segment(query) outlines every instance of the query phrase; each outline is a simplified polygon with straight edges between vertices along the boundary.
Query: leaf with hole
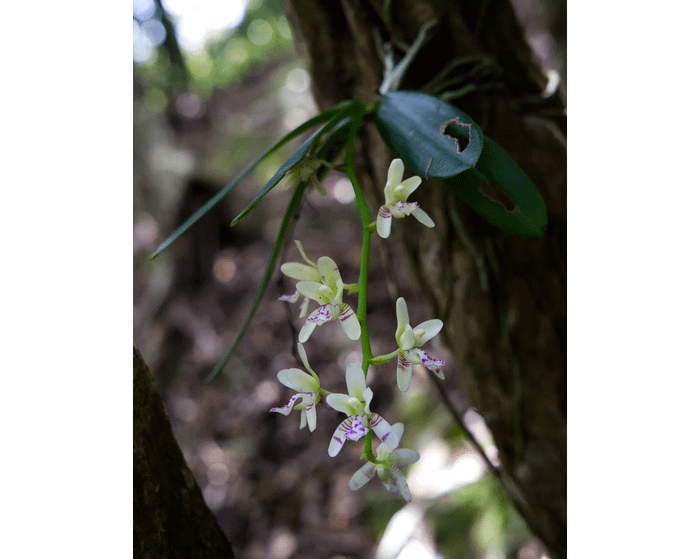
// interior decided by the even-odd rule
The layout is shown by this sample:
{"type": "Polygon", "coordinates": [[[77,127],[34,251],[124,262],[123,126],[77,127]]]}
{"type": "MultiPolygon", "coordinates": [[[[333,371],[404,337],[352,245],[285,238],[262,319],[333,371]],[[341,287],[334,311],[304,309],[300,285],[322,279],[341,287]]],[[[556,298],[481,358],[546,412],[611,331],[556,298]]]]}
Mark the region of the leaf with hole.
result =
{"type": "Polygon", "coordinates": [[[475,166],[481,154],[484,136],[479,126],[465,113],[447,102],[428,94],[409,91],[395,91],[381,97],[375,118],[380,135],[392,152],[402,159],[407,167],[416,174],[426,179],[443,179],[455,176],[475,166]]]}
{"type": "Polygon", "coordinates": [[[489,138],[485,137],[483,151],[475,167],[445,181],[448,187],[453,190],[458,197],[488,221],[509,233],[524,236],[541,236],[545,234],[547,219],[547,210],[543,199],[527,176],[502,148],[489,138]],[[509,210],[502,204],[480,190],[486,180],[507,196],[515,207],[509,210]]]}

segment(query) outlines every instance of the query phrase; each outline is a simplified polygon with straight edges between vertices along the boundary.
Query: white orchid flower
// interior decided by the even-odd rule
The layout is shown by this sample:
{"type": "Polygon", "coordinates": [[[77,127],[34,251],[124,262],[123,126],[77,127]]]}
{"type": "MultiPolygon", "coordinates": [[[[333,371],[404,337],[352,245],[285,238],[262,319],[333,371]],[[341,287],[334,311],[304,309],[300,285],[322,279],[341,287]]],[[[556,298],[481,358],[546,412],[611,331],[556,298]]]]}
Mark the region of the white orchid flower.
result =
{"type": "Polygon", "coordinates": [[[330,257],[322,256],[317,262],[317,270],[321,281],[300,281],[296,286],[301,295],[318,302],[321,306],[309,315],[299,334],[299,342],[306,342],[317,325],[338,319],[344,331],[351,340],[356,340],[360,338],[361,332],[359,321],[355,313],[349,305],[343,302],[343,291],[345,287],[336,263],[330,257]]]}
{"type": "Polygon", "coordinates": [[[326,401],[329,406],[349,416],[336,430],[329,445],[328,452],[331,457],[336,457],[347,439],[357,441],[368,433],[370,428],[386,446],[393,449],[398,446],[398,440],[393,432],[389,423],[379,415],[371,412],[369,407],[373,394],[372,390],[366,386],[365,377],[361,366],[356,363],[350,363],[346,370],[346,381],[348,394],[328,394],[326,401]]]}
{"type": "Polygon", "coordinates": [[[286,416],[290,414],[293,408],[301,410],[301,417],[300,430],[308,424],[311,433],[316,429],[317,419],[315,406],[320,400],[320,380],[314,371],[310,368],[307,356],[302,344],[298,343],[298,350],[305,367],[312,374],[308,374],[297,368],[286,369],[278,372],[277,377],[283,385],[298,391],[290,400],[286,406],[272,409],[269,411],[281,413],[286,416]]]}
{"type": "Polygon", "coordinates": [[[421,364],[435,373],[438,378],[445,379],[441,369],[445,365],[444,361],[430,357],[424,350],[419,349],[424,343],[437,335],[443,327],[443,322],[437,318],[423,322],[415,328],[411,328],[405,299],[401,296],[396,303],[397,321],[396,340],[399,346],[397,373],[398,386],[404,392],[408,390],[412,374],[412,364],[421,364]]]}
{"type": "MultiPolygon", "coordinates": [[[[306,254],[300,241],[294,240],[295,243],[302,257],[308,264],[304,264],[295,262],[288,262],[281,265],[281,272],[287,276],[297,280],[321,282],[321,277],[318,271],[317,264],[312,261],[306,254]]],[[[294,294],[280,296],[279,300],[295,303],[300,298],[300,294],[297,288],[294,294]]],[[[304,297],[299,318],[306,316],[308,309],[309,301],[308,297],[304,297]]]]}
{"type": "MultiPolygon", "coordinates": [[[[377,473],[385,489],[393,494],[399,494],[409,503],[412,499],[406,479],[398,467],[412,464],[418,461],[420,457],[419,453],[415,450],[403,448],[393,450],[383,442],[377,449],[376,463],[368,462],[364,465],[351,477],[349,484],[350,490],[356,490],[364,486],[377,473]]],[[[404,433],[404,424],[397,423],[392,426],[393,433],[399,441],[404,433]]]]}
{"type": "Polygon", "coordinates": [[[377,231],[381,238],[388,238],[390,232],[392,217],[402,218],[412,214],[418,221],[430,228],[435,226],[433,220],[419,207],[417,202],[407,202],[407,198],[416,190],[423,180],[419,176],[414,176],[402,181],[405,168],[401,159],[394,159],[389,168],[387,181],[384,192],[385,196],[385,204],[379,208],[377,223],[377,231]]]}

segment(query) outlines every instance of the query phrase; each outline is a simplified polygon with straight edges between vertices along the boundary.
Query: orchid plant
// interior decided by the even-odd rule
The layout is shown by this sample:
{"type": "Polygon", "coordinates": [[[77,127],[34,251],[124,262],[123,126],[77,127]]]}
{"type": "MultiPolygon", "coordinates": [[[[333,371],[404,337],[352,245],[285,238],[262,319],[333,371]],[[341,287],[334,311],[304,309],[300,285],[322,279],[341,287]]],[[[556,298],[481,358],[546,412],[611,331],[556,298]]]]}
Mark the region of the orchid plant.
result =
{"type": "Polygon", "coordinates": [[[438,181],[485,219],[509,233],[525,236],[544,236],[548,217],[543,199],[520,168],[468,115],[445,100],[426,93],[396,90],[397,80],[406,68],[399,64],[380,89],[380,98],[369,106],[357,99],[343,102],[306,121],[268,149],[186,221],[155,250],[154,257],[163,251],[225,196],[264,158],[303,132],[318,127],[283,164],[231,225],[243,219],[287,174],[296,185],[252,307],[230,349],[207,378],[208,383],[227,365],[253,318],[274,273],[285,240],[308,186],[314,186],[325,195],[321,181],[341,153],[345,154],[341,167],[352,184],[362,225],[362,253],[357,284],[345,284],[335,262],[326,255],[311,261],[298,240],[296,245],[304,262],[287,262],[280,267],[283,274],[297,281],[295,292],[280,298],[293,304],[302,299],[300,317],[305,319],[298,336],[299,354],[307,372],[294,368],[278,371],[279,382],[296,392],[286,405],[270,410],[287,416],[295,409],[301,412],[300,427],[314,431],[317,426],[316,406],[325,396],[327,405],[347,416],[336,429],[328,447],[329,456],[336,456],[347,441],[365,440],[363,456],[367,463],[351,478],[350,487],[357,490],[377,474],[385,488],[409,501],[412,497],[399,467],[412,464],[420,458],[415,450],[397,448],[404,429],[402,423],[391,424],[369,409],[373,391],[365,385],[369,367],[397,359],[397,386],[402,393],[409,389],[414,365],[421,365],[443,380],[444,361],[428,354],[422,347],[442,330],[443,322],[435,318],[411,327],[406,301],[402,296],[396,300],[397,327],[395,335],[397,349],[387,355],[373,355],[367,323],[367,294],[371,234],[376,232],[383,241],[390,236],[394,219],[412,216],[421,224],[432,229],[436,224],[418,204],[407,200],[422,183],[422,179],[438,181]],[[362,363],[351,363],[346,370],[347,394],[333,394],[322,388],[319,376],[311,369],[303,346],[320,324],[337,321],[350,341],[361,341],[362,363]],[[354,171],[354,149],[359,127],[371,120],[389,149],[399,156],[391,162],[384,190],[384,202],[376,211],[377,218],[373,221],[354,171]],[[480,193],[478,186],[487,180],[510,197],[516,209],[508,210],[480,193]],[[345,300],[346,295],[358,295],[356,310],[345,300]],[[373,451],[372,435],[381,440],[373,451]],[[320,305],[309,314],[311,300],[320,305]],[[407,167],[415,175],[403,179],[407,167]]]}

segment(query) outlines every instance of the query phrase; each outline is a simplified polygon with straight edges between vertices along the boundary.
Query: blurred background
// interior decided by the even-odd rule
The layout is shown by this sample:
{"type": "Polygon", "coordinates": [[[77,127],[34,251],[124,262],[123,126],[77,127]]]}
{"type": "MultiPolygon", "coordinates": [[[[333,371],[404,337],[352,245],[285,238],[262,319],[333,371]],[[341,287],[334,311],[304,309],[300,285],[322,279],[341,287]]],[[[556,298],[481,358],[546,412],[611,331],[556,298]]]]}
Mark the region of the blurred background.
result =
{"type": "MultiPolygon", "coordinates": [[[[392,423],[403,421],[407,427],[401,446],[419,450],[422,460],[405,471],[414,500],[409,504],[385,491],[376,478],[359,491],[349,491],[348,480],[361,465],[362,443],[347,443],[335,459],[326,454],[331,435],[344,416],[321,404],[316,432],[298,429],[299,412],[286,417],[268,410],[286,404],[293,392],[276,381],[279,369],[302,366],[294,348],[300,326],[299,307],[278,301],[278,296],[294,292],[294,284],[277,272],[249,330],[227,368],[208,386],[204,381],[234,339],[253,300],[291,194],[282,181],[235,229],[228,225],[298,145],[296,141],[265,160],[217,206],[154,261],[149,258],[156,246],[267,147],[316,113],[309,80],[279,0],[133,0],[134,110],[134,338],[153,374],[186,459],[239,559],[342,558],[536,558],[545,556],[483,462],[458,429],[425,370],[416,365],[409,393],[401,394],[396,387],[396,361],[370,369],[368,384],[374,392],[373,409],[392,423]]],[[[360,225],[349,180],[333,172],[324,181],[327,197],[309,189],[281,261],[302,261],[291,239],[299,239],[312,260],[326,254],[335,260],[346,283],[357,281],[361,244],[360,225]]],[[[372,245],[368,315],[374,354],[393,351],[396,325],[394,292],[406,297],[413,325],[429,318],[400,261],[378,245],[372,245]]],[[[515,4],[534,49],[547,69],[554,70],[565,90],[566,5],[557,1],[519,0],[515,4]]],[[[360,360],[359,345],[347,339],[336,322],[318,328],[304,348],[325,389],[345,393],[344,370],[349,362],[360,360]]],[[[447,361],[444,384],[452,402],[495,463],[498,459],[482,418],[468,408],[465,392],[438,337],[426,346],[430,354],[447,361]]]]}

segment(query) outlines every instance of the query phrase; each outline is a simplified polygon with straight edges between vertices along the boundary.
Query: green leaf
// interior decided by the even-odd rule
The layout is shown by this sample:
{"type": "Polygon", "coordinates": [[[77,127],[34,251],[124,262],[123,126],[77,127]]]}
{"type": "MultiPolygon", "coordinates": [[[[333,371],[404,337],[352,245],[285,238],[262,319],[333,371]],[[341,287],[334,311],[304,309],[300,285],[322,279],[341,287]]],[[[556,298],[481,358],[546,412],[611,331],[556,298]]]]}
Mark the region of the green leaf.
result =
{"type": "Polygon", "coordinates": [[[447,102],[428,94],[409,91],[395,91],[381,97],[375,119],[380,135],[391,151],[401,158],[409,169],[425,179],[443,179],[455,176],[475,166],[482,150],[483,142],[483,134],[479,126],[465,113],[447,102]]]}
{"type": "Polygon", "coordinates": [[[267,264],[266,269],[253,301],[252,305],[232,345],[224,356],[209,375],[205,381],[206,385],[210,383],[226,365],[235,352],[240,342],[248,328],[262,300],[274,272],[285,238],[293,217],[297,211],[302,199],[307,183],[301,181],[296,188],[283,219],[279,234],[274,247],[267,264]]]}
{"type": "Polygon", "coordinates": [[[340,122],[342,126],[351,120],[346,115],[347,111],[342,111],[334,117],[324,126],[311,135],[287,160],[269,180],[261,190],[241,213],[233,219],[230,226],[234,226],[239,222],[258,204],[260,200],[274,188],[284,176],[286,172],[302,161],[304,157],[318,137],[322,135],[335,126],[340,122]]]}
{"type": "MultiPolygon", "coordinates": [[[[297,185],[283,218],[279,233],[251,307],[231,347],[209,375],[206,380],[207,384],[213,380],[226,365],[235,352],[256,313],[271,280],[288,231],[301,202],[307,182],[300,181],[297,185]]],[[[332,159],[336,157],[342,148],[342,144],[338,144],[338,140],[342,134],[346,133],[350,125],[350,119],[346,118],[336,125],[331,133],[318,150],[318,157],[332,159]]],[[[320,172],[321,178],[327,173],[329,169],[322,169],[320,172]]]]}
{"type": "Polygon", "coordinates": [[[547,219],[547,210],[543,199],[527,176],[502,148],[489,138],[485,136],[483,150],[475,168],[464,172],[458,176],[447,179],[445,183],[454,191],[457,196],[488,221],[510,233],[523,236],[541,236],[545,234],[547,219]],[[515,205],[515,209],[508,211],[501,203],[492,200],[480,191],[478,187],[487,180],[508,196],[515,205]]]}
{"type": "Polygon", "coordinates": [[[346,112],[351,102],[342,102],[334,107],[318,115],[307,121],[286,135],[280,140],[271,146],[260,155],[229,183],[225,186],[213,197],[198,210],[179,227],[162,243],[157,248],[151,256],[152,259],[159,255],[197,221],[209,211],[222,199],[247,175],[251,172],[260,161],[300,134],[315,126],[326,122],[334,116],[342,112],[346,112]]]}

